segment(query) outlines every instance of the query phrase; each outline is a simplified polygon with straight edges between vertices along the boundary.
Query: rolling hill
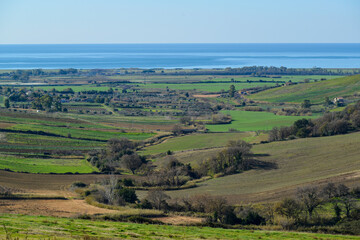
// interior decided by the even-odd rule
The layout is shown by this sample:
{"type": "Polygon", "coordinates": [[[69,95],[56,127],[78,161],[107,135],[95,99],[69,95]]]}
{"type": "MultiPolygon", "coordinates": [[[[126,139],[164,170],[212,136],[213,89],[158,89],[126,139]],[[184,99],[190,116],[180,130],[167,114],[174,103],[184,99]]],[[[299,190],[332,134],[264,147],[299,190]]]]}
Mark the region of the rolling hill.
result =
{"type": "Polygon", "coordinates": [[[314,103],[319,103],[324,101],[325,97],[329,97],[330,99],[336,97],[343,97],[348,95],[352,95],[360,92],[360,75],[353,75],[355,76],[350,76],[317,82],[285,86],[268,90],[249,96],[248,98],[254,100],[258,101],[277,102],[290,102],[299,103],[306,99],[310,100],[314,103]]]}
{"type": "MultiPolygon", "coordinates": [[[[233,203],[238,204],[242,202],[248,202],[274,200],[280,199],[296,190],[300,186],[316,183],[325,183],[330,181],[351,183],[360,179],[360,163],[359,159],[360,151],[358,147],[360,143],[360,132],[351,133],[351,134],[317,138],[307,138],[256,145],[253,148],[253,152],[258,155],[256,159],[267,162],[271,162],[276,164],[278,168],[272,169],[255,169],[241,173],[213,179],[199,184],[197,188],[169,192],[170,196],[177,197],[207,193],[214,195],[225,196],[233,203]]],[[[208,155],[201,150],[197,156],[195,152],[187,152],[186,156],[182,153],[173,155],[183,162],[189,162],[188,158],[191,157],[192,161],[205,159],[216,153],[216,151],[208,151],[208,155]]]]}

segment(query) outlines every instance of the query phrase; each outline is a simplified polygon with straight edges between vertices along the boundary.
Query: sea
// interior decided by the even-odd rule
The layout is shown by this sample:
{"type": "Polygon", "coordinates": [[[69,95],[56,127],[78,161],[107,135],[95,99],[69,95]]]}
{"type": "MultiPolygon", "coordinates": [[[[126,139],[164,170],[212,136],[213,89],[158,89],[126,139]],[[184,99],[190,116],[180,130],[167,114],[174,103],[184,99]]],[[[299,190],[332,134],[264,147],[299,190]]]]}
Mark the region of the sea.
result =
{"type": "Polygon", "coordinates": [[[217,44],[47,44],[25,45],[0,45],[0,69],[33,69],[37,68],[46,69],[72,68],[83,69],[139,68],[147,69],[156,68],[172,69],[177,68],[189,69],[198,68],[235,68],[247,66],[269,66],[295,68],[311,68],[315,67],[328,68],[360,68],[360,43],[346,44],[234,44],[222,44],[217,44]]]}

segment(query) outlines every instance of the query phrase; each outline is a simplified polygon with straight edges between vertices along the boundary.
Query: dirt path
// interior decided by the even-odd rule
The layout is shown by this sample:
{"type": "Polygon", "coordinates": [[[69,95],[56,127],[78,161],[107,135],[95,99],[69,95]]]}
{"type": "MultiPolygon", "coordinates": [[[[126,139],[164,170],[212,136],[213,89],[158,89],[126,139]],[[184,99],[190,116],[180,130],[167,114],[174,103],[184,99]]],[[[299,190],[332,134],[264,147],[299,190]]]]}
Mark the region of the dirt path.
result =
{"type": "Polygon", "coordinates": [[[203,218],[184,216],[168,216],[166,217],[152,218],[153,220],[157,220],[162,222],[166,224],[179,225],[183,225],[198,224],[203,222],[204,220],[203,218]]]}
{"type": "Polygon", "coordinates": [[[98,214],[106,214],[117,213],[117,210],[112,210],[100,208],[88,204],[83,200],[0,200],[0,213],[10,213],[17,214],[36,215],[51,216],[60,217],[71,217],[82,214],[87,214],[91,215],[98,214]]]}

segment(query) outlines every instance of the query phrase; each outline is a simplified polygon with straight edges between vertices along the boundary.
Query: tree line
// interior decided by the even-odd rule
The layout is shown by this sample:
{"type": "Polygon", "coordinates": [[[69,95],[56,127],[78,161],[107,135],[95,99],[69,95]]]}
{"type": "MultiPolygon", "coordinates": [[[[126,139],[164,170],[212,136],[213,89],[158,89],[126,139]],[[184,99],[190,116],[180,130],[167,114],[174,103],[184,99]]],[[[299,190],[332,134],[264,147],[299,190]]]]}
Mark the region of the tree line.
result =
{"type": "Polygon", "coordinates": [[[360,101],[352,105],[347,106],[344,110],[337,112],[331,112],[325,113],[322,117],[315,119],[302,119],[295,121],[293,125],[289,127],[274,127],[269,133],[269,141],[277,141],[296,138],[297,137],[301,138],[327,136],[350,133],[348,132],[360,131],[360,101]]]}

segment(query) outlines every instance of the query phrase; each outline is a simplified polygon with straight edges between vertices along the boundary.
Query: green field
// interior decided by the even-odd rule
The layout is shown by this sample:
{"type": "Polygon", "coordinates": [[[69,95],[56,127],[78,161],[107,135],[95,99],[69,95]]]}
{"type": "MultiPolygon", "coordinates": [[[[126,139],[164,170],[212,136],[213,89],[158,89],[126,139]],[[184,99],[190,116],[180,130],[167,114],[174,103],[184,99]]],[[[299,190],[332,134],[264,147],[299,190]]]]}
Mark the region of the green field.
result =
{"type": "Polygon", "coordinates": [[[50,90],[55,89],[59,91],[70,88],[75,92],[87,91],[91,90],[102,91],[108,91],[110,87],[106,86],[98,86],[95,84],[93,85],[73,85],[75,86],[70,85],[52,86],[37,86],[33,88],[36,89],[40,89],[49,91],[50,90]]]}
{"type": "MultiPolygon", "coordinates": [[[[169,192],[170,195],[179,197],[191,194],[208,193],[215,195],[228,196],[233,203],[240,203],[244,200],[250,201],[255,199],[258,201],[264,201],[272,195],[273,191],[278,191],[287,189],[297,187],[301,184],[309,184],[316,181],[334,177],[350,173],[358,173],[360,170],[360,163],[359,159],[360,151],[359,147],[360,143],[360,132],[350,134],[316,138],[309,138],[255,145],[252,150],[256,154],[268,155],[267,156],[255,157],[259,160],[276,163],[278,168],[269,170],[261,169],[247,171],[243,173],[213,179],[199,184],[200,187],[184,190],[169,192]]],[[[203,158],[210,157],[214,152],[209,151],[207,157],[201,150],[200,153],[203,158]]],[[[193,159],[202,159],[197,157],[194,150],[193,159]]]]}
{"type": "Polygon", "coordinates": [[[84,158],[76,158],[72,157],[55,159],[53,158],[46,159],[36,158],[29,158],[0,154],[0,169],[9,169],[13,171],[21,172],[40,173],[65,173],[69,172],[74,173],[76,172],[81,173],[90,173],[94,171],[98,171],[95,167],[91,166],[84,158]]]}
{"type": "Polygon", "coordinates": [[[210,92],[219,92],[223,90],[228,91],[231,85],[234,85],[237,90],[238,90],[256,87],[272,86],[276,86],[277,83],[265,82],[253,82],[247,83],[246,80],[253,81],[273,81],[282,81],[289,82],[287,81],[297,82],[304,81],[304,79],[308,79],[311,81],[317,80],[318,82],[322,78],[331,79],[340,77],[338,76],[306,75],[302,76],[283,76],[280,78],[249,77],[241,77],[237,76],[231,77],[220,77],[204,79],[195,78],[196,76],[191,76],[184,78],[184,77],[177,79],[179,83],[175,83],[175,79],[170,80],[166,78],[164,79],[155,77],[141,81],[140,79],[138,84],[140,88],[152,89],[154,88],[165,89],[167,88],[177,90],[194,90],[210,92]],[[235,81],[242,81],[242,83],[236,83],[231,82],[231,78],[235,81]],[[204,81],[210,81],[210,83],[201,83],[204,81]],[[160,83],[153,83],[150,81],[157,81],[160,83]],[[161,81],[166,81],[169,83],[161,83],[161,81]],[[150,82],[145,84],[140,82],[150,82]],[[190,81],[194,81],[190,83],[185,83],[190,81]]]}
{"type": "Polygon", "coordinates": [[[32,216],[0,214],[0,225],[5,226],[0,228],[0,237],[6,239],[13,239],[17,238],[30,239],[126,239],[199,239],[242,239],[246,240],[259,239],[301,239],[305,240],[322,239],[360,239],[356,236],[337,235],[306,233],[252,230],[228,229],[204,227],[186,226],[175,226],[163,225],[143,224],[103,221],[94,221],[77,219],[61,218],[38,216],[32,216]]]}
{"type": "Polygon", "coordinates": [[[248,98],[259,101],[278,102],[295,102],[299,103],[306,99],[310,100],[314,103],[319,103],[323,102],[326,97],[332,98],[337,97],[342,97],[352,95],[360,92],[360,75],[355,75],[353,76],[343,77],[331,80],[322,81],[314,83],[302,84],[282,87],[268,90],[249,96],[248,98]]]}
{"type": "Polygon", "coordinates": [[[149,138],[155,134],[149,133],[133,132],[127,133],[123,133],[119,131],[113,131],[115,132],[97,130],[87,129],[78,129],[62,127],[48,126],[33,124],[17,124],[9,128],[15,130],[20,130],[25,131],[29,130],[34,131],[44,131],[44,132],[57,134],[65,137],[69,134],[71,134],[71,137],[80,138],[94,139],[101,140],[108,140],[112,138],[120,138],[124,137],[129,139],[138,140],[143,140],[149,138]]]}
{"type": "Polygon", "coordinates": [[[6,112],[2,112],[0,119],[0,128],[7,130],[20,131],[18,132],[0,132],[0,169],[8,169],[18,172],[45,173],[65,173],[69,172],[74,173],[90,173],[98,170],[90,165],[85,159],[86,152],[96,149],[104,148],[106,145],[106,141],[112,138],[120,138],[125,137],[134,140],[143,140],[155,135],[154,133],[142,132],[122,132],[124,130],[98,122],[104,117],[92,118],[98,121],[87,121],[71,118],[61,117],[57,114],[30,114],[6,112]],[[57,136],[47,136],[39,131],[59,135],[57,136]]]}
{"type": "Polygon", "coordinates": [[[178,137],[169,139],[160,144],[154,145],[146,148],[140,153],[146,155],[155,154],[167,152],[168,150],[175,151],[181,151],[195,149],[199,149],[217,147],[225,146],[229,140],[237,140],[242,139],[247,141],[251,141],[256,139],[255,134],[253,133],[210,133],[208,134],[195,134],[183,136],[178,137]]]}
{"type": "Polygon", "coordinates": [[[254,83],[235,83],[225,82],[223,83],[200,83],[178,84],[156,84],[152,83],[146,84],[139,84],[139,87],[144,88],[150,89],[154,89],[158,88],[161,89],[165,89],[168,87],[169,89],[180,90],[194,90],[210,92],[217,92],[224,91],[222,90],[228,91],[231,85],[234,85],[237,90],[241,90],[241,89],[257,87],[270,86],[274,86],[277,84],[275,83],[262,83],[258,82],[254,83]]]}
{"type": "Polygon", "coordinates": [[[304,118],[313,118],[318,117],[318,115],[308,116],[284,116],[276,115],[272,113],[268,112],[257,112],[247,111],[229,110],[221,111],[221,113],[226,114],[230,114],[233,121],[229,124],[205,125],[212,132],[225,132],[231,129],[235,129],[239,131],[246,131],[269,130],[273,128],[273,127],[288,126],[292,124],[296,120],[304,118]]]}
{"type": "Polygon", "coordinates": [[[261,81],[259,80],[268,81],[286,81],[298,82],[303,81],[308,78],[311,81],[318,80],[319,82],[321,78],[332,79],[340,77],[336,75],[335,76],[325,75],[286,75],[279,77],[258,77],[238,75],[226,76],[228,75],[184,75],[186,76],[180,75],[160,75],[150,76],[152,75],[145,76],[141,76],[135,75],[133,76],[109,76],[110,79],[135,82],[140,83],[152,83],[156,82],[177,83],[181,82],[182,83],[188,83],[209,81],[210,82],[220,81],[225,82],[231,82],[233,78],[235,82],[236,81],[248,81],[246,80],[255,81],[261,81]]]}
{"type": "Polygon", "coordinates": [[[76,139],[66,138],[62,138],[50,136],[39,135],[20,133],[0,133],[6,136],[6,141],[0,142],[0,148],[5,144],[9,145],[25,146],[23,145],[33,146],[37,146],[42,147],[46,150],[46,147],[56,147],[60,149],[64,147],[70,147],[74,149],[86,149],[96,147],[101,147],[106,145],[106,143],[97,141],[80,140],[76,139]]]}
{"type": "Polygon", "coordinates": [[[99,115],[87,115],[69,114],[66,116],[70,116],[79,119],[91,122],[113,123],[131,123],[135,124],[154,125],[168,125],[175,124],[179,121],[175,119],[168,119],[167,117],[161,116],[153,116],[149,117],[143,116],[135,116],[111,115],[106,115],[106,117],[99,115]]]}

